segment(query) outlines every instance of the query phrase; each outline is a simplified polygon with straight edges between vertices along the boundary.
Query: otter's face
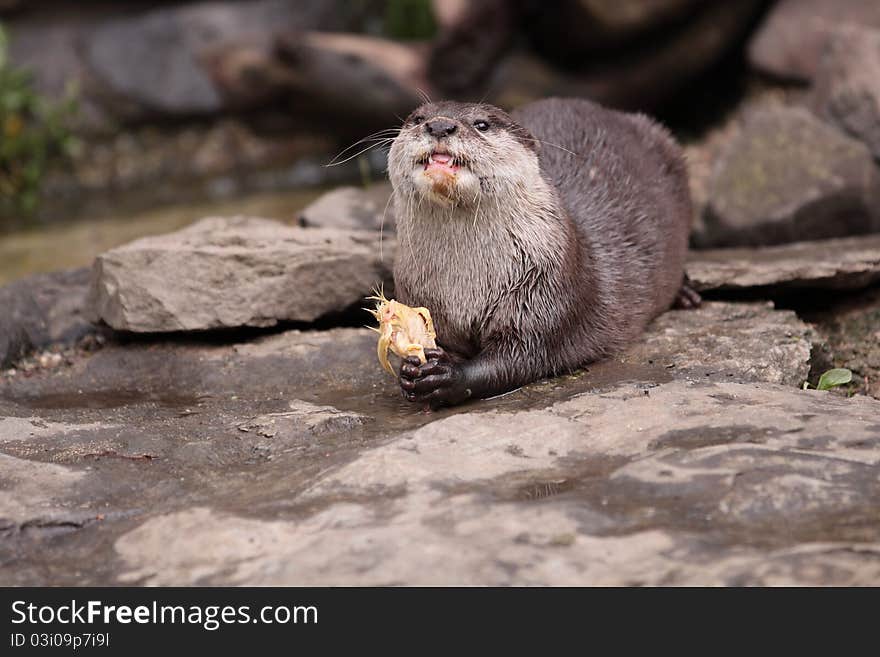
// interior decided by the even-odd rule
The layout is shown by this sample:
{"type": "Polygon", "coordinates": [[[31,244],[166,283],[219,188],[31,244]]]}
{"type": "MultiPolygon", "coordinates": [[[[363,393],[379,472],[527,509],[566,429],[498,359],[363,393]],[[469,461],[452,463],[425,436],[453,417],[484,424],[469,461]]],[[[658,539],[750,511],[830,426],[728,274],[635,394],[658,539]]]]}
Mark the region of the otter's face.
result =
{"type": "Polygon", "coordinates": [[[408,116],[389,153],[389,175],[395,190],[415,195],[442,206],[478,204],[481,194],[506,194],[512,185],[521,184],[531,175],[538,174],[537,141],[502,110],[490,105],[452,102],[440,102],[423,104],[408,116]]]}

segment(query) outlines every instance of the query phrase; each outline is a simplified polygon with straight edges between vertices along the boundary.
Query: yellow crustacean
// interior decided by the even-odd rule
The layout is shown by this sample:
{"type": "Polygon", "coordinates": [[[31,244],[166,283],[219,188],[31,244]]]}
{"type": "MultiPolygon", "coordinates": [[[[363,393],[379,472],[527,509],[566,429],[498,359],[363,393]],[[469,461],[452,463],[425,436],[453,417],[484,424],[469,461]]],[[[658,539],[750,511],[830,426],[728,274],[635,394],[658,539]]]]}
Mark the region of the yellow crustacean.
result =
{"type": "Polygon", "coordinates": [[[379,322],[379,328],[370,327],[379,334],[377,352],[379,361],[383,368],[394,376],[394,371],[388,360],[389,349],[402,358],[417,356],[422,364],[426,362],[425,349],[436,348],[436,335],[429,310],[423,307],[413,308],[392,299],[387,299],[381,291],[376,295],[367,299],[376,301],[376,309],[367,309],[379,322]]]}

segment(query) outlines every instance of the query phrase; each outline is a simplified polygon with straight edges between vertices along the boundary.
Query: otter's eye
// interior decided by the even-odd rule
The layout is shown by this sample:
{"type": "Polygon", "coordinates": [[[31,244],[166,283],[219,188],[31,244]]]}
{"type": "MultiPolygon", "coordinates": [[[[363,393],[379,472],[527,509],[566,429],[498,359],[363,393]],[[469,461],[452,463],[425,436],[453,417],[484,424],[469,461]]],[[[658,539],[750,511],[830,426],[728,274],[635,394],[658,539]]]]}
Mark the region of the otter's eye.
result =
{"type": "Polygon", "coordinates": [[[415,125],[419,125],[420,124],[424,121],[424,117],[420,116],[417,116],[412,119],[412,123],[415,125]]]}
{"type": "Polygon", "coordinates": [[[474,121],[473,125],[478,131],[484,132],[488,130],[490,126],[488,122],[481,119],[474,121]]]}

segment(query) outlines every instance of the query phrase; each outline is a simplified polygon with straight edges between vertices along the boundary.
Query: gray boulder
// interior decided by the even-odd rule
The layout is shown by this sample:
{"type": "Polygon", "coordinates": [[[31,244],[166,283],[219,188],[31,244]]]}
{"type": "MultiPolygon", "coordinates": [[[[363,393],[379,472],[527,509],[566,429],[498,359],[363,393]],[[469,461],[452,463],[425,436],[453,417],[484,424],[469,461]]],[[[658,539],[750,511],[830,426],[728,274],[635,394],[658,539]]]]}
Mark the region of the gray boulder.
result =
{"type": "Polygon", "coordinates": [[[816,75],[812,99],[812,105],[818,114],[855,138],[866,144],[876,159],[880,160],[880,29],[864,29],[853,27],[846,27],[836,31],[816,75]]]}
{"type": "Polygon", "coordinates": [[[379,184],[366,189],[350,186],[340,187],[326,193],[302,210],[299,216],[299,223],[304,226],[333,228],[379,230],[394,232],[393,210],[390,203],[391,189],[390,184],[379,184]]]}
{"type": "Polygon", "coordinates": [[[332,18],[335,3],[291,2],[284,0],[258,0],[249,3],[211,2],[159,9],[151,12],[117,18],[99,23],[82,43],[84,61],[88,71],[89,92],[100,98],[117,117],[138,119],[146,116],[211,114],[227,107],[227,100],[213,80],[207,57],[220,49],[246,43],[265,43],[279,32],[291,31],[314,25],[339,26],[339,20],[332,18]]]}
{"type": "Polygon", "coordinates": [[[748,44],[748,58],[752,67],[761,72],[784,79],[807,82],[813,79],[819,67],[822,57],[836,27],[846,24],[880,28],[880,4],[874,0],[783,0],[775,5],[748,44]]]}
{"type": "Polygon", "coordinates": [[[139,113],[192,114],[217,112],[222,106],[222,99],[206,72],[202,69],[188,40],[188,34],[175,12],[160,12],[144,18],[132,19],[127,18],[111,21],[99,27],[86,46],[88,68],[118,101],[115,105],[116,113],[135,115],[139,113]]]}
{"type": "Polygon", "coordinates": [[[741,131],[727,146],[716,163],[710,184],[704,231],[693,238],[700,247],[764,245],[868,233],[880,230],[880,174],[868,149],[862,144],[822,122],[805,109],[780,107],[756,112],[747,118],[741,131]]]}
{"type": "Polygon", "coordinates": [[[96,316],[115,329],[139,332],[161,332],[249,326],[264,327],[283,321],[311,322],[328,313],[341,312],[362,300],[372,288],[391,278],[387,268],[379,259],[378,236],[371,232],[295,227],[264,219],[244,217],[222,218],[206,218],[183,230],[162,236],[144,238],[99,256],[94,265],[90,304],[96,316]]]}

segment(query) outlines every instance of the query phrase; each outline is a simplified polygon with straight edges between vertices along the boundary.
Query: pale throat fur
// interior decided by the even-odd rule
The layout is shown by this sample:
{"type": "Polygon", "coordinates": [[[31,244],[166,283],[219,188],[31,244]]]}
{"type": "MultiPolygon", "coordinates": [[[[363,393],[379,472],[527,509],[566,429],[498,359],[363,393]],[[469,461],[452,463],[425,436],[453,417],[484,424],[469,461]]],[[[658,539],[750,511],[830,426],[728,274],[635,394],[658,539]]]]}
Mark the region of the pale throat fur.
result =
{"type": "Polygon", "coordinates": [[[438,143],[428,138],[418,126],[403,129],[389,153],[389,172],[394,191],[393,198],[398,240],[395,273],[398,298],[405,303],[430,308],[439,337],[450,350],[469,357],[480,348],[481,340],[492,327],[493,318],[499,304],[521,303],[528,306],[538,281],[559,280],[574,230],[553,187],[543,177],[536,152],[502,130],[489,137],[474,134],[442,140],[442,148],[464,165],[457,173],[455,184],[438,195],[422,164],[438,143]]]}

